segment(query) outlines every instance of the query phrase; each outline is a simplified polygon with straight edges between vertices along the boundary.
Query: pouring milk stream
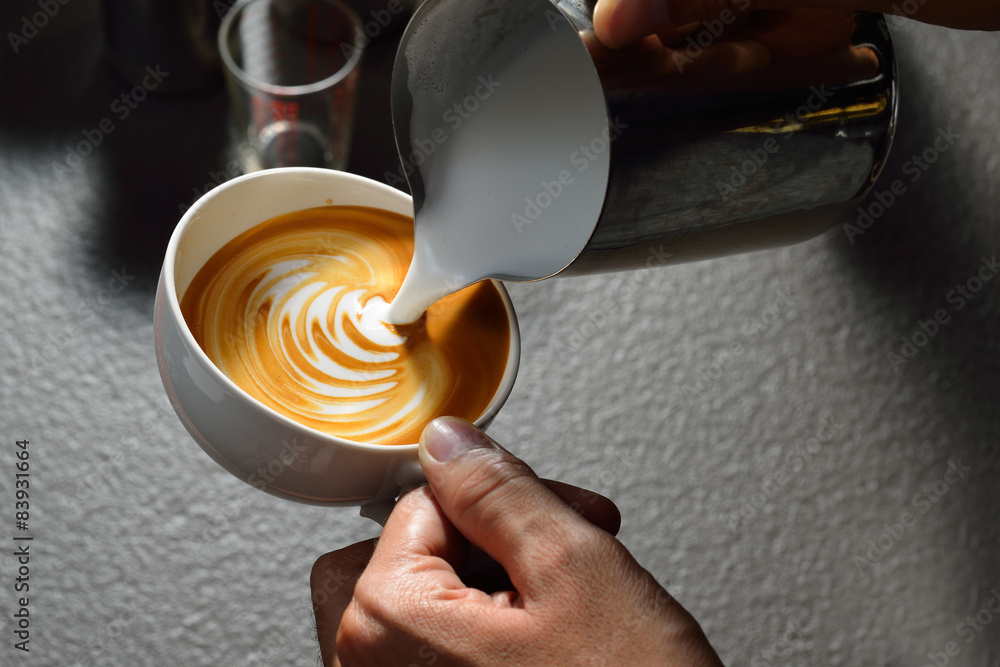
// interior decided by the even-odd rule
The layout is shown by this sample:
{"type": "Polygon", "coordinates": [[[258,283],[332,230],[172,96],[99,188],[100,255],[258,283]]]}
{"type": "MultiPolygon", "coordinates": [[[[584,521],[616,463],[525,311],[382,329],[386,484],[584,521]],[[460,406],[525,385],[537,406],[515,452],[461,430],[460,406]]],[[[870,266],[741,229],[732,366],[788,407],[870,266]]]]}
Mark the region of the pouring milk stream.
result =
{"type": "MultiPolygon", "coordinates": [[[[388,323],[399,324],[415,321],[437,299],[486,278],[525,280],[545,278],[568,266],[588,241],[601,210],[608,174],[608,119],[601,86],[594,70],[579,67],[586,54],[573,31],[553,32],[546,24],[522,23],[504,37],[510,46],[486,54],[479,73],[443,92],[453,101],[439,114],[414,113],[408,121],[415,150],[403,152],[403,159],[420,166],[424,197],[415,217],[415,251],[406,279],[391,305],[373,305],[388,323]],[[502,57],[514,49],[522,55],[512,60],[502,57]],[[592,142],[604,147],[599,154],[591,149],[592,142]]],[[[415,108],[421,101],[419,72],[411,83],[415,108]]],[[[426,108],[438,110],[444,105],[437,99],[426,108]]],[[[419,36],[410,42],[411,48],[420,48],[419,36]]]]}

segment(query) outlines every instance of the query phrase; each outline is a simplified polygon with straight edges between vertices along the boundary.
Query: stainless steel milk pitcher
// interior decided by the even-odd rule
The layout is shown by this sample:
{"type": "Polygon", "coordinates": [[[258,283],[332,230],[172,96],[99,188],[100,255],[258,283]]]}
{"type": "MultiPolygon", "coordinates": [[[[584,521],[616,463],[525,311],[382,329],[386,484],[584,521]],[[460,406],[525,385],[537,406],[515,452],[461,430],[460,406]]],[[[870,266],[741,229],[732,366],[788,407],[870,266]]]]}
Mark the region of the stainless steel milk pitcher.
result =
{"type": "MultiPolygon", "coordinates": [[[[611,129],[607,147],[610,163],[600,216],[580,223],[594,227],[588,241],[561,275],[647,267],[651,248],[656,247],[660,263],[683,262],[798,242],[824,231],[851,212],[871,188],[885,160],[893,136],[897,105],[896,67],[890,38],[881,15],[851,12],[828,24],[805,26],[819,36],[806,42],[801,58],[786,50],[778,61],[740,71],[740,61],[718,61],[736,17],[723,14],[715,21],[650,45],[671,45],[655,59],[641,48],[613,52],[597,44],[592,31],[593,2],[589,0],[426,0],[416,11],[403,36],[393,77],[393,112],[397,143],[418,214],[424,200],[425,180],[433,155],[413,160],[427,120],[445,117],[453,101],[441,93],[450,81],[482,77],[482,62],[519,59],[523,52],[503,37],[517,26],[536,24],[539,37],[572,30],[581,42],[581,66],[597,70],[611,129]],[[816,44],[828,35],[831,41],[827,51],[816,44]]],[[[539,116],[538,123],[559,124],[562,119],[539,116]]],[[[544,276],[504,276],[508,278],[536,279],[544,276]]]]}

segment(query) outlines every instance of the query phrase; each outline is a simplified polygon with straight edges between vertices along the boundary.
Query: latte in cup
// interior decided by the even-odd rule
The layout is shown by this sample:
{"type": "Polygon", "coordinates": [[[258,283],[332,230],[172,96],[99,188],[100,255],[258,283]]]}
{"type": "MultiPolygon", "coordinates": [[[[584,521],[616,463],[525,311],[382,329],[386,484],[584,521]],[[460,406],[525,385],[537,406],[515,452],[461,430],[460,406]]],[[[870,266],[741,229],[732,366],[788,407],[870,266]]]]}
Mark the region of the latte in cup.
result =
{"type": "Polygon", "coordinates": [[[413,253],[413,220],[381,209],[353,206],[327,206],[293,212],[266,221],[228,242],[201,268],[181,298],[181,311],[195,339],[215,365],[237,385],[263,404],[304,425],[353,441],[389,445],[415,444],[423,427],[436,416],[451,415],[474,421],[486,410],[503,378],[511,340],[509,320],[499,290],[487,280],[438,300],[413,324],[391,326],[382,320],[405,275],[413,253]]]}

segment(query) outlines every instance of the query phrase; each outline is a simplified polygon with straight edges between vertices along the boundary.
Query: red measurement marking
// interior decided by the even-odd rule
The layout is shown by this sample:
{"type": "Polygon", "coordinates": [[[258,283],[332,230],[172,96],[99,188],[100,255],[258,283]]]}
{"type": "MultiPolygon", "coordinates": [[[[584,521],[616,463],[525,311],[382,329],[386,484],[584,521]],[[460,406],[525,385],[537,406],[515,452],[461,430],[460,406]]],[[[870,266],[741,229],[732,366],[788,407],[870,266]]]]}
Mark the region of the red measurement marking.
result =
{"type": "Polygon", "coordinates": [[[271,123],[284,120],[294,121],[299,119],[301,105],[297,102],[271,98],[253,97],[251,103],[255,128],[261,129],[271,123]]]}

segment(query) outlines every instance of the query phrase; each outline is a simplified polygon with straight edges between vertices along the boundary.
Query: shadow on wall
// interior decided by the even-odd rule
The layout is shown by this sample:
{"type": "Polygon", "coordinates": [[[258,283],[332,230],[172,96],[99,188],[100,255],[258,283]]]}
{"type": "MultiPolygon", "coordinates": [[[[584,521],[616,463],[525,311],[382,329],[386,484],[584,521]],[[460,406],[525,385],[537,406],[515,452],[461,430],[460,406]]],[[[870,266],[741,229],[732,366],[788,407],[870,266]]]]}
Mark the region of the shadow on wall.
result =
{"type": "MultiPolygon", "coordinates": [[[[995,536],[995,509],[1000,503],[1000,489],[992,480],[1000,470],[1000,451],[996,435],[1000,430],[1000,415],[996,403],[1000,388],[1000,230],[996,225],[1000,196],[986,175],[991,158],[975,124],[982,120],[958,113],[940,93],[940,85],[917,67],[918,32],[910,30],[896,38],[900,70],[900,101],[898,133],[888,163],[872,193],[836,233],[835,247],[860,278],[851,287],[880,291],[890,296],[892,322],[901,322],[893,337],[884,341],[884,361],[896,371],[896,385],[887,389],[909,392],[933,406],[927,419],[955,427],[943,437],[937,432],[940,459],[960,459],[972,469],[961,495],[968,532],[995,536]]],[[[976,538],[954,547],[968,554],[966,581],[978,586],[996,576],[996,547],[976,538]]]]}
{"type": "Polygon", "coordinates": [[[201,186],[220,165],[224,144],[225,95],[219,78],[213,85],[189,94],[167,93],[174,64],[167,62],[152,62],[130,81],[112,72],[107,53],[101,2],[83,1],[54,5],[59,11],[42,22],[37,4],[19,2],[3,5],[4,25],[33,24],[35,31],[24,26],[21,32],[31,37],[14,49],[4,43],[0,85],[6,90],[15,89],[28,104],[6,104],[0,112],[0,131],[6,135],[5,142],[26,158],[39,158],[44,165],[34,186],[42,197],[51,182],[53,191],[80,201],[82,218],[64,223],[79,228],[83,261],[95,270],[95,282],[107,282],[107,267],[125,265],[137,279],[132,285],[153,292],[168,237],[180,217],[178,205],[189,205],[193,182],[201,186]]]}
{"type": "Polygon", "coordinates": [[[980,404],[993,427],[994,397],[998,395],[1000,360],[997,345],[1000,302],[1000,232],[995,225],[1000,198],[983,174],[989,159],[974,130],[936,93],[926,74],[909,65],[919,60],[906,52],[917,47],[909,34],[898,40],[901,88],[898,132],[889,159],[871,194],[841,227],[834,244],[869,287],[891,293],[904,321],[912,321],[913,327],[900,334],[912,344],[913,350],[901,340],[886,361],[905,379],[916,380],[932,360],[944,361],[964,374],[953,390],[967,393],[965,402],[971,411],[980,404]]]}
{"type": "MultiPolygon", "coordinates": [[[[188,58],[175,47],[163,50],[166,59],[133,68],[125,77],[111,66],[103,8],[128,7],[126,2],[80,0],[62,5],[52,17],[32,18],[39,10],[36,2],[4,3],[0,11],[0,26],[23,26],[27,37],[13,49],[6,42],[0,50],[0,88],[19,91],[19,103],[0,107],[0,136],[22,156],[42,159],[46,166],[36,184],[42,197],[48,191],[44,179],[57,184],[53,190],[82,202],[82,219],[66,221],[80,229],[82,262],[93,267],[95,282],[107,282],[107,267],[125,265],[135,277],[129,291],[153,294],[168,238],[185,211],[205,192],[241,173],[228,136],[228,102],[220,73],[199,87],[171,85],[190,70],[188,58]]],[[[358,114],[349,170],[379,180],[398,166],[389,112],[389,80],[398,34],[388,34],[368,45],[358,92],[358,114]]]]}

